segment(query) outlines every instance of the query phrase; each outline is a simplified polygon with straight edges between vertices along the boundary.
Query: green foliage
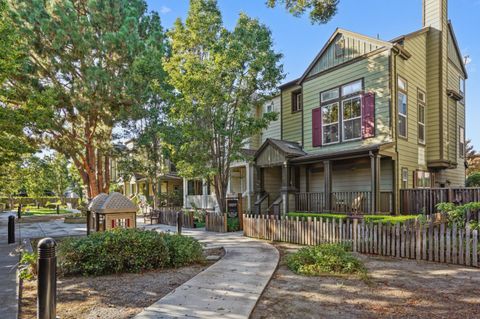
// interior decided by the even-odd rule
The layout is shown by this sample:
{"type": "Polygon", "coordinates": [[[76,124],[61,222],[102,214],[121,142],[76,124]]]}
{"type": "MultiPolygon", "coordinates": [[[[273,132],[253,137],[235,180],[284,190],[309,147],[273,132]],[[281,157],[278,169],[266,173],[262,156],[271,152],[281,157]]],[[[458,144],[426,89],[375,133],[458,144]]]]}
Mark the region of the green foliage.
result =
{"type": "MultiPolygon", "coordinates": [[[[456,205],[452,203],[440,203],[436,206],[438,210],[446,215],[449,226],[455,225],[460,228],[464,228],[466,225],[466,216],[468,211],[472,212],[476,212],[480,210],[480,202],[472,202],[462,205],[456,205]]],[[[475,223],[470,225],[476,227],[475,223]]]]}
{"type": "Polygon", "coordinates": [[[297,17],[302,15],[307,12],[309,12],[310,19],[312,23],[316,23],[325,24],[336,14],[339,0],[267,0],[267,5],[270,7],[274,7],[277,5],[284,5],[287,10],[293,15],[297,17]]]}
{"type": "Polygon", "coordinates": [[[22,252],[21,257],[19,264],[19,275],[21,279],[28,280],[33,280],[37,274],[37,259],[38,257],[36,253],[24,252],[22,252]]]}
{"type": "Polygon", "coordinates": [[[467,187],[480,187],[480,172],[475,172],[473,173],[467,177],[466,184],[467,187]]]}
{"type": "Polygon", "coordinates": [[[5,93],[8,106],[15,106],[16,113],[29,115],[30,120],[25,122],[24,129],[32,140],[57,151],[72,159],[92,197],[101,191],[108,191],[110,181],[107,166],[113,134],[113,127],[132,115],[151,98],[150,90],[163,80],[157,76],[162,71],[161,58],[163,54],[164,36],[157,13],[148,13],[145,0],[91,1],[45,1],[9,0],[11,25],[25,44],[28,64],[22,69],[22,76],[8,76],[9,85],[5,93]]]}
{"type": "Polygon", "coordinates": [[[193,238],[176,235],[162,234],[155,231],[150,231],[135,229],[116,229],[111,231],[96,233],[84,238],[69,238],[60,242],[58,250],[58,268],[63,275],[102,275],[118,273],[140,272],[167,267],[179,267],[203,261],[202,246],[193,238]]]}
{"type": "Polygon", "coordinates": [[[267,102],[275,92],[278,84],[283,77],[280,62],[281,55],[274,52],[271,31],[257,20],[241,14],[233,30],[228,30],[223,26],[221,14],[214,0],[191,0],[188,15],[185,21],[177,20],[168,34],[171,39],[171,55],[164,59],[165,70],[169,73],[168,81],[174,89],[175,94],[168,114],[173,127],[172,134],[166,136],[171,146],[180,175],[189,178],[212,178],[219,207],[223,212],[226,206],[226,196],[230,165],[233,161],[245,158],[242,151],[246,140],[268,126],[269,122],[277,118],[277,113],[268,113],[259,118],[251,111],[267,102]]]}
{"type": "Polygon", "coordinates": [[[227,218],[227,231],[230,232],[235,232],[240,230],[240,225],[239,218],[237,217],[235,218],[227,218]]]}
{"type": "Polygon", "coordinates": [[[364,276],[366,275],[366,270],[361,261],[354,257],[351,253],[346,250],[349,248],[341,244],[321,244],[323,245],[309,247],[305,247],[287,257],[287,264],[288,268],[298,274],[310,276],[315,276],[327,274],[358,274],[364,276]]]}
{"type": "Polygon", "coordinates": [[[168,249],[169,255],[169,261],[168,266],[174,267],[178,267],[185,266],[190,264],[202,262],[204,260],[202,247],[200,243],[193,238],[174,234],[164,234],[163,237],[166,243],[168,249]]]}
{"type": "MultiPolygon", "coordinates": [[[[379,223],[383,224],[390,223],[392,224],[404,222],[408,220],[412,220],[417,218],[419,216],[411,215],[399,215],[395,216],[389,215],[362,215],[366,222],[379,223]]],[[[344,220],[348,218],[348,215],[344,214],[324,213],[308,213],[290,212],[287,216],[295,218],[297,217],[302,218],[306,218],[310,217],[314,218],[318,218],[322,217],[322,218],[331,220],[333,219],[340,220],[344,220]]]]}

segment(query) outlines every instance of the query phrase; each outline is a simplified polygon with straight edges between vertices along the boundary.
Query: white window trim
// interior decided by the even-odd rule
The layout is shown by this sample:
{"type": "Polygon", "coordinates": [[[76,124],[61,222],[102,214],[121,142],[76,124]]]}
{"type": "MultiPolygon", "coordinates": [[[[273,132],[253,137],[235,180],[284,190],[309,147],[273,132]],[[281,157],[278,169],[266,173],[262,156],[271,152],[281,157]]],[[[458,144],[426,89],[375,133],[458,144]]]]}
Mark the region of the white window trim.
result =
{"type": "Polygon", "coordinates": [[[343,100],[342,101],[341,109],[342,129],[342,140],[343,142],[347,142],[361,140],[362,138],[362,124],[364,123],[361,123],[360,128],[360,137],[356,138],[348,139],[345,138],[345,122],[350,122],[359,119],[362,121],[363,115],[363,111],[361,95],[359,95],[343,100]],[[343,110],[345,101],[346,102],[357,98],[360,99],[360,115],[361,116],[352,118],[345,120],[343,116],[343,110]]]}
{"type": "MultiPolygon", "coordinates": [[[[398,136],[402,138],[408,138],[408,97],[407,93],[404,92],[399,90],[398,95],[402,94],[405,95],[407,103],[406,104],[406,109],[407,113],[405,114],[401,113],[399,105],[399,100],[400,102],[399,96],[397,97],[398,101],[398,106],[397,104],[398,110],[398,116],[400,117],[404,117],[405,119],[405,124],[406,126],[405,131],[406,135],[401,135],[400,130],[399,128],[398,131],[398,136]]],[[[399,120],[397,125],[400,126],[400,122],[399,120]]]]}
{"type": "Polygon", "coordinates": [[[338,139],[334,142],[326,143],[324,139],[324,127],[329,126],[337,125],[337,133],[340,128],[340,113],[341,109],[339,100],[335,102],[327,105],[323,105],[321,108],[322,116],[322,142],[322,146],[326,146],[340,143],[340,135],[338,135],[338,139]],[[327,123],[329,124],[324,124],[323,108],[326,108],[331,106],[335,104],[338,104],[338,111],[337,118],[338,118],[337,122],[327,123]]]}

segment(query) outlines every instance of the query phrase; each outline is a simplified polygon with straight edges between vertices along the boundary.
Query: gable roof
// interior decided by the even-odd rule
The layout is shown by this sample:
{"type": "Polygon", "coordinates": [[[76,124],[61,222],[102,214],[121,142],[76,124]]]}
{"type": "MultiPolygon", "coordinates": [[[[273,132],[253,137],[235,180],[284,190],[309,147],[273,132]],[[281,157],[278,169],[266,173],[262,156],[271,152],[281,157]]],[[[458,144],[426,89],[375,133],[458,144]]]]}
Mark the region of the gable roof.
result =
{"type": "Polygon", "coordinates": [[[453,27],[451,20],[449,20],[448,23],[448,25],[451,36],[452,37],[455,50],[461,65],[462,70],[466,80],[468,77],[468,76],[464,61],[459,47],[455,33],[453,27]]]}
{"type": "Polygon", "coordinates": [[[303,82],[310,72],[321,58],[339,34],[349,35],[349,36],[368,41],[378,45],[381,47],[388,47],[388,48],[392,47],[392,43],[364,35],[354,32],[339,28],[337,28],[324,46],[307,68],[303,75],[298,79],[297,83],[300,84],[303,82]]]}
{"type": "Polygon", "coordinates": [[[295,142],[286,141],[282,140],[267,138],[260,148],[255,152],[255,159],[259,156],[267,146],[271,146],[275,148],[281,152],[287,157],[294,157],[303,156],[308,153],[304,152],[299,144],[295,142]]]}

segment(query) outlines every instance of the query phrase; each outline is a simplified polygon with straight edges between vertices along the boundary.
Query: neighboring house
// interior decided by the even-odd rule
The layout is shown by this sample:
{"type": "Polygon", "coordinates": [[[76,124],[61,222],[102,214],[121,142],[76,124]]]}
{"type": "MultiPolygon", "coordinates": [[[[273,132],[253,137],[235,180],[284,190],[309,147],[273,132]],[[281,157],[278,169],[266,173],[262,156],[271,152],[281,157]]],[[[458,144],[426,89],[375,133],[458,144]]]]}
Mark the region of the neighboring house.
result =
{"type": "Polygon", "coordinates": [[[465,183],[465,82],[467,75],[452,25],[447,16],[447,0],[423,0],[423,26],[420,30],[403,35],[390,41],[384,41],[338,28],[301,77],[280,87],[281,93],[271,104],[280,108],[280,120],[261,135],[262,144],[254,156],[255,173],[252,173],[256,201],[254,205],[258,212],[321,211],[356,212],[360,213],[399,212],[400,189],[442,187],[463,187],[465,183]]]}
{"type": "MultiPolygon", "coordinates": [[[[128,180],[124,180],[119,174],[118,163],[117,159],[112,158],[110,163],[112,185],[115,184],[120,192],[126,196],[131,198],[140,195],[144,195],[150,202],[153,198],[153,194],[152,179],[139,173],[134,173],[128,180]]],[[[162,204],[175,205],[182,205],[181,199],[183,195],[183,189],[182,178],[178,176],[174,165],[169,159],[163,159],[162,170],[161,168],[162,174],[158,178],[159,181],[158,190],[162,204]]],[[[132,150],[134,146],[133,140],[129,140],[123,145],[116,145],[117,148],[125,148],[129,150],[132,150]]]]}

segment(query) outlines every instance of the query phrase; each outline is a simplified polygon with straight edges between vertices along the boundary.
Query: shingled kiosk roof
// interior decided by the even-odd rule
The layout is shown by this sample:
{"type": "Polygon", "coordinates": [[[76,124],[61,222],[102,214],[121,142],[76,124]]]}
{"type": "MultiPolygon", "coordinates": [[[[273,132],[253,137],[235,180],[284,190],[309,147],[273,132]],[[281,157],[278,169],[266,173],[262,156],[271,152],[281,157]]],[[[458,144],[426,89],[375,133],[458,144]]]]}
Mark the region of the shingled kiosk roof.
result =
{"type": "Polygon", "coordinates": [[[112,192],[106,199],[101,207],[98,211],[100,213],[117,213],[136,212],[138,208],[132,201],[125,196],[117,192],[112,192]]]}
{"type": "Polygon", "coordinates": [[[107,198],[108,198],[108,194],[104,193],[100,193],[90,202],[88,206],[88,210],[94,212],[98,212],[107,198]]]}

